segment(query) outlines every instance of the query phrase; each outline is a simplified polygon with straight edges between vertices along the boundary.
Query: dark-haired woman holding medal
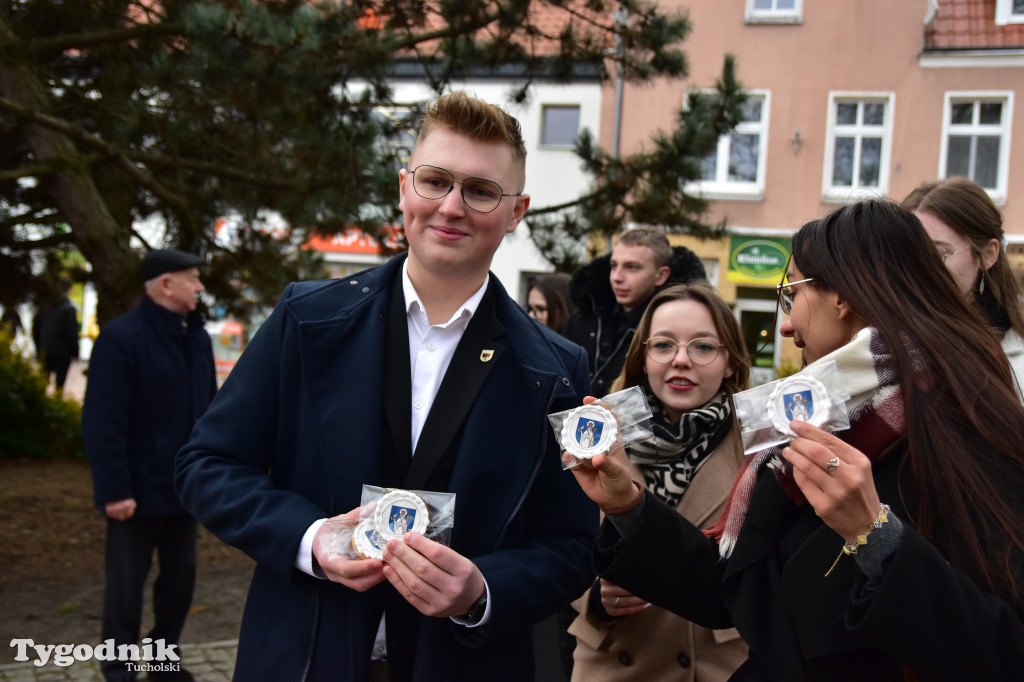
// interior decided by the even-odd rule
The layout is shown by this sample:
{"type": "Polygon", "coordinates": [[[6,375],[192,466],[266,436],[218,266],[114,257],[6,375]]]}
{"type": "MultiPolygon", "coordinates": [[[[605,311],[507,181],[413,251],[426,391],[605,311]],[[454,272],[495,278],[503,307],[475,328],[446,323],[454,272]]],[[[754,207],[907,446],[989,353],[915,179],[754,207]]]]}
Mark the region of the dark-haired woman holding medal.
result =
{"type": "Polygon", "coordinates": [[[834,361],[851,396],[845,405],[852,426],[833,434],[799,420],[789,424],[796,436],[787,444],[750,455],[734,484],[723,517],[705,534],[633,482],[622,450],[599,455],[572,470],[583,489],[606,513],[593,555],[598,574],[643,598],[708,627],[736,627],[750,647],[750,655],[731,680],[828,681],[983,680],[987,682],[1024,680],[1024,415],[1007,359],[989,328],[964,299],[917,217],[893,202],[876,200],[854,203],[805,225],[795,234],[787,282],[779,286],[784,320],[780,331],[799,347],[809,368],[834,361]]]}

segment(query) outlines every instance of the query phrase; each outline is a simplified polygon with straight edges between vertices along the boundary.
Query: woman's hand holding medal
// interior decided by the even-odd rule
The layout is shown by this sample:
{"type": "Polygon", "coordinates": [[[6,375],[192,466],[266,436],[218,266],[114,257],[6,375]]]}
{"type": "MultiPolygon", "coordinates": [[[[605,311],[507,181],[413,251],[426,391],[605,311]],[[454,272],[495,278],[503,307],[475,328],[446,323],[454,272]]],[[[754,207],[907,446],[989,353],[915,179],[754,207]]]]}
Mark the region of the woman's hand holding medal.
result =
{"type": "MultiPolygon", "coordinates": [[[[626,456],[620,440],[617,440],[608,452],[598,454],[589,459],[580,460],[571,470],[586,495],[598,505],[605,514],[622,514],[637,507],[644,493],[633,483],[626,460],[626,456]]],[[[574,456],[567,452],[562,454],[564,463],[570,461],[574,456]]],[[[585,405],[595,402],[595,398],[589,396],[583,399],[585,405]]]]}
{"type": "Polygon", "coordinates": [[[794,479],[819,517],[840,536],[849,541],[868,528],[879,509],[880,503],[871,472],[871,462],[862,452],[833,435],[815,426],[795,420],[790,426],[797,435],[781,453],[794,466],[794,479]]]}

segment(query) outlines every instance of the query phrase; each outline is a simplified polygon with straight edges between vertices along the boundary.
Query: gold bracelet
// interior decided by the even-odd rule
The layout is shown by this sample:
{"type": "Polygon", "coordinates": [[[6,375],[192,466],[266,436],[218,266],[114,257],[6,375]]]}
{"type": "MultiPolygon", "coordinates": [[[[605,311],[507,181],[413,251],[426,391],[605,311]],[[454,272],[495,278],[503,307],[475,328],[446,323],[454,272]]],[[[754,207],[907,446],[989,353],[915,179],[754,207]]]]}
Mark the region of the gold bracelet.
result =
{"type": "Polygon", "coordinates": [[[890,507],[886,504],[882,504],[877,515],[872,524],[863,534],[857,535],[854,541],[845,543],[842,549],[843,553],[850,555],[858,553],[858,547],[867,544],[867,538],[873,529],[880,528],[884,523],[888,522],[888,515],[890,511],[890,507]]]}
{"type": "Polygon", "coordinates": [[[891,511],[890,507],[885,504],[881,504],[879,511],[871,525],[864,533],[856,536],[855,540],[845,543],[839,555],[825,574],[825,577],[828,577],[844,554],[849,555],[854,555],[858,553],[859,546],[866,545],[868,537],[873,529],[880,528],[884,524],[888,522],[888,516],[891,511]]]}

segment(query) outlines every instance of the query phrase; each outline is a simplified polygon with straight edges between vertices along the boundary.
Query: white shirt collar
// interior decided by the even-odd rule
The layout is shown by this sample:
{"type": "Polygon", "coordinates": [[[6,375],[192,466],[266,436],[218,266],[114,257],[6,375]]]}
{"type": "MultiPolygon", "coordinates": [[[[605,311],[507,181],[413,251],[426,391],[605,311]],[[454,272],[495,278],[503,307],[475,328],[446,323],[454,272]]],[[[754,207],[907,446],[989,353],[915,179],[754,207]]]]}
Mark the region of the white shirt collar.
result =
{"type": "MultiPolygon", "coordinates": [[[[402,268],[402,280],[407,316],[412,317],[418,317],[429,326],[425,309],[419,295],[409,277],[408,272],[408,259],[406,259],[402,268]]],[[[439,326],[446,327],[461,318],[466,318],[467,322],[476,312],[490,281],[490,273],[488,273],[481,287],[457,310],[449,321],[439,326]]]]}

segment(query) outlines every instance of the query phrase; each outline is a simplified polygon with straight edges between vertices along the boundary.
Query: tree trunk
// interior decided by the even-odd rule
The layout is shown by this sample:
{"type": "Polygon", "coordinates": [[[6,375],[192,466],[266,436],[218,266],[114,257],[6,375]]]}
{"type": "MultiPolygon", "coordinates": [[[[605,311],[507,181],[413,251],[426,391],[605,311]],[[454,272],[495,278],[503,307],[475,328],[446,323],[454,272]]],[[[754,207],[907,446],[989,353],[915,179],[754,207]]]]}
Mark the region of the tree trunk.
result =
{"type": "MultiPolygon", "coordinates": [[[[56,162],[66,169],[43,178],[43,185],[67,220],[76,245],[93,267],[92,275],[99,296],[98,319],[100,324],[128,310],[136,300],[139,289],[137,260],[118,236],[123,233],[110,213],[83,160],[73,142],[57,132],[38,125],[28,125],[24,127],[26,142],[39,163],[56,162]]],[[[26,63],[17,61],[20,51],[15,47],[18,42],[4,16],[0,15],[0,75],[0,94],[28,109],[44,113],[50,113],[47,92],[26,63]]]]}

